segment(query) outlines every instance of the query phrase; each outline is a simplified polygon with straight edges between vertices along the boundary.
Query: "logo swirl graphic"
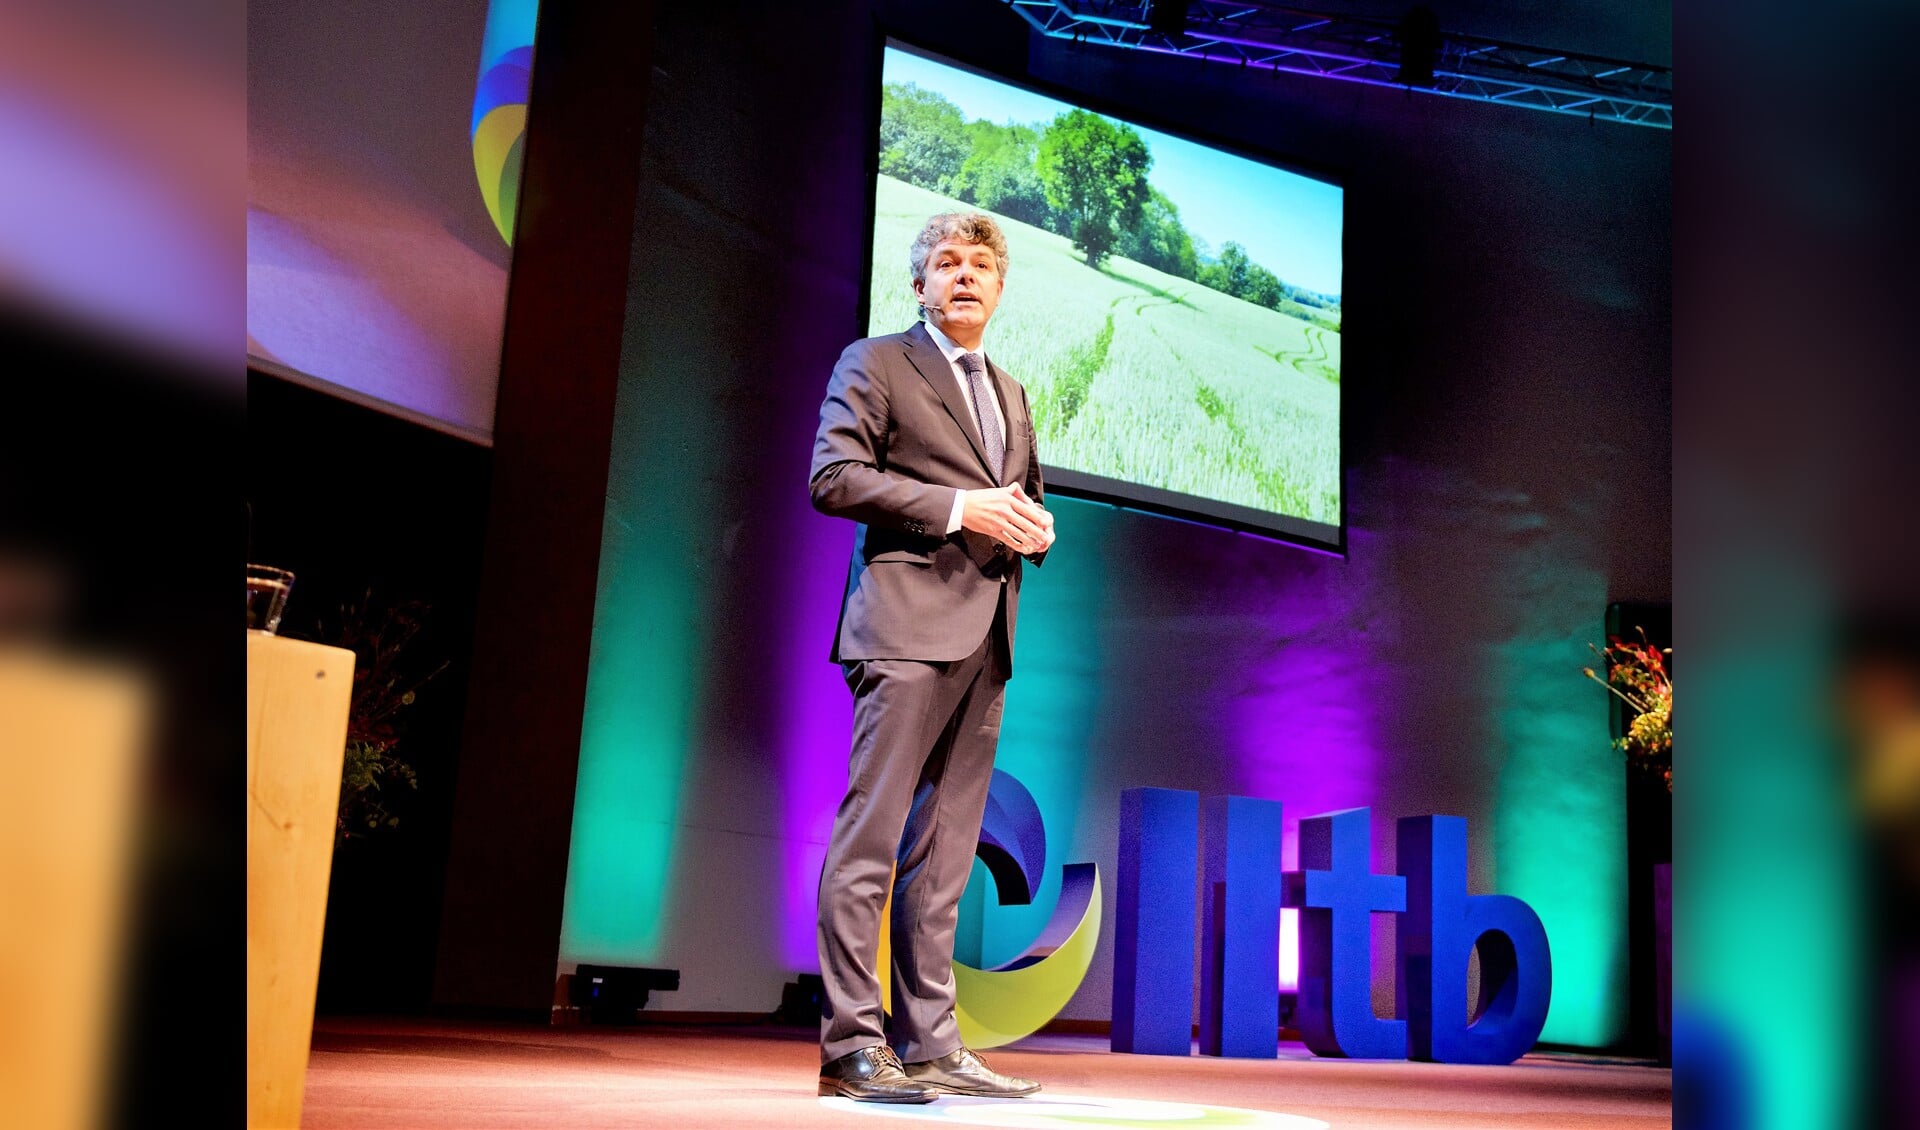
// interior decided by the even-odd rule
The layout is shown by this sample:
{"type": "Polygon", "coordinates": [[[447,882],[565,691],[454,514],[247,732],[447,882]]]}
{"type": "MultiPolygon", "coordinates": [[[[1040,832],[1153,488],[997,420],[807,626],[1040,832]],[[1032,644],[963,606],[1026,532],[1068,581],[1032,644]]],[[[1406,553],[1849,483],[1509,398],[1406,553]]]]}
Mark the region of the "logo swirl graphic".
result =
{"type": "Polygon", "coordinates": [[[477,179],[485,205],[503,239],[511,246],[522,167],[526,116],[538,0],[494,0],[489,8],[470,123],[470,134],[477,179]]]}
{"type": "MultiPolygon", "coordinates": [[[[990,968],[978,969],[957,961],[953,965],[956,988],[956,1017],[964,1043],[976,1049],[996,1048],[1035,1032],[1060,1012],[1084,980],[1098,943],[1102,904],[1097,866],[1090,862],[1063,865],[1060,896],[1044,930],[1018,957],[990,968]]],[[[1000,905],[1029,905],[1046,871],[1045,827],[1037,804],[1028,789],[1008,772],[994,770],[976,854],[988,866],[1000,905]]],[[[889,966],[887,937],[883,927],[877,969],[889,966]]],[[[883,1004],[890,995],[888,981],[882,977],[883,1004]]],[[[880,920],[890,921],[890,910],[880,920]]]]}

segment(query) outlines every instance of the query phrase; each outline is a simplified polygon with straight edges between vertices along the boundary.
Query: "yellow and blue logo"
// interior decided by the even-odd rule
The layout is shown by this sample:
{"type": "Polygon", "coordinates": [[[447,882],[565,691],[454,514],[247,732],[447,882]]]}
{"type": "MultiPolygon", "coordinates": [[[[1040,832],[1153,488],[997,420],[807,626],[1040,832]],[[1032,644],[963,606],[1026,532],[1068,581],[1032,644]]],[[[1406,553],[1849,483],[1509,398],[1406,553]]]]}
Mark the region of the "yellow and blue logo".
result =
{"type": "Polygon", "coordinates": [[[511,246],[523,162],[526,116],[538,0],[493,0],[489,8],[470,123],[470,135],[477,179],[485,205],[503,239],[511,246]]]}
{"type": "MultiPolygon", "coordinates": [[[[956,988],[956,1017],[964,1043],[979,1050],[1001,1046],[1036,1032],[1062,1010],[1083,982],[1098,944],[1102,906],[1099,875],[1095,863],[1064,864],[1060,896],[1048,922],[1039,935],[1018,957],[990,968],[978,968],[956,961],[953,966],[956,988]]],[[[1046,852],[1044,821],[1032,794],[1017,778],[997,768],[993,775],[976,853],[993,878],[997,900],[1003,905],[1028,905],[1045,872],[1046,852]]],[[[877,969],[889,968],[888,941],[883,927],[877,969]]],[[[888,980],[882,978],[883,1006],[890,1006],[888,980]]],[[[881,922],[891,921],[890,908],[882,913],[881,922]]]]}

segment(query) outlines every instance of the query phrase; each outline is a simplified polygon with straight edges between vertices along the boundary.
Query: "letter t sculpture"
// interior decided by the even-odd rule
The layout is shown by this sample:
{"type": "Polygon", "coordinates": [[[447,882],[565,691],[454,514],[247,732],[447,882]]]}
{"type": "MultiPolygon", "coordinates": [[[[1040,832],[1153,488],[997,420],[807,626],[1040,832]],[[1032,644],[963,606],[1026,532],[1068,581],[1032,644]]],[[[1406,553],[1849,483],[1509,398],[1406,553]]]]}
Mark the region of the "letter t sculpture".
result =
{"type": "Polygon", "coordinates": [[[1371,912],[1403,912],[1406,908],[1406,880],[1400,876],[1372,874],[1369,809],[1363,807],[1312,817],[1299,823],[1298,854],[1301,870],[1284,873],[1283,905],[1300,908],[1299,954],[1300,966],[1295,1022],[1310,1050],[1321,1056],[1400,1059],[1406,1056],[1407,1033],[1405,1020],[1381,1020],[1374,1015],[1371,1000],[1371,912]]]}

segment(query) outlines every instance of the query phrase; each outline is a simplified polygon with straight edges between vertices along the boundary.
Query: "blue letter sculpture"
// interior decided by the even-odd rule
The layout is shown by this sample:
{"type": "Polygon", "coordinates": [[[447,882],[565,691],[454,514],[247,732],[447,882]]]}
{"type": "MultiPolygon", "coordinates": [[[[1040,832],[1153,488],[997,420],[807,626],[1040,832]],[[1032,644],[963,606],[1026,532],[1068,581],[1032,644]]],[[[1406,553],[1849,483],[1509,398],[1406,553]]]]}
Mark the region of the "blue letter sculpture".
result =
{"type": "Polygon", "coordinates": [[[1137,788],[1122,793],[1111,1045],[1112,1051],[1185,1056],[1191,1051],[1194,958],[1194,888],[1198,859],[1198,794],[1180,790],[1137,788]]]}
{"type": "Polygon", "coordinates": [[[1200,1049],[1203,1054],[1244,1058],[1276,1058],[1279,1021],[1278,953],[1282,858],[1281,802],[1234,796],[1212,796],[1205,803],[1200,1049]]]}
{"type": "Polygon", "coordinates": [[[1286,873],[1286,905],[1300,908],[1300,969],[1295,1021],[1308,1048],[1320,1056],[1361,1058],[1405,1058],[1407,1046],[1405,1021],[1377,1019],[1371,1004],[1371,911],[1405,911],[1407,882],[1399,877],[1372,874],[1369,809],[1357,808],[1301,820],[1299,831],[1299,871],[1286,873]]]}
{"type": "Polygon", "coordinates": [[[1406,879],[1406,911],[1398,921],[1398,998],[1408,1025],[1411,1058],[1461,1064],[1507,1064],[1531,1048],[1544,1028],[1551,994],[1551,965],[1547,936],[1538,915],[1521,899],[1500,895],[1469,896],[1466,891],[1467,859],[1466,821],[1458,816],[1423,816],[1397,821],[1397,868],[1406,879]],[[1477,947],[1481,966],[1478,1020],[1466,1013],[1468,958],[1477,947]]]}
{"type": "MultiPolygon", "coordinates": [[[[1308,1048],[1322,1056],[1419,1059],[1468,1064],[1511,1063],[1534,1045],[1544,1027],[1551,994],[1551,964],[1545,928],[1530,906],[1507,895],[1467,895],[1466,820],[1454,816],[1406,818],[1397,822],[1398,875],[1372,874],[1369,809],[1359,808],[1310,817],[1299,824],[1299,871],[1280,873],[1280,802],[1217,795],[1206,802],[1200,1045],[1204,1054],[1251,1058],[1276,1056],[1278,924],[1280,906],[1300,908],[1300,978],[1295,1021],[1308,1048]],[[1397,1019],[1378,1019],[1372,1008],[1371,914],[1398,913],[1397,1019]],[[1482,969],[1477,1017],[1469,1015],[1466,998],[1468,959],[1477,951],[1482,969]]],[[[1122,792],[1111,1047],[1116,1051],[1169,1055],[1189,1054],[1193,993],[1194,877],[1200,862],[1200,804],[1193,791],[1137,788],[1122,792]]],[[[1045,849],[997,832],[982,856],[1005,867],[1045,849]]]]}

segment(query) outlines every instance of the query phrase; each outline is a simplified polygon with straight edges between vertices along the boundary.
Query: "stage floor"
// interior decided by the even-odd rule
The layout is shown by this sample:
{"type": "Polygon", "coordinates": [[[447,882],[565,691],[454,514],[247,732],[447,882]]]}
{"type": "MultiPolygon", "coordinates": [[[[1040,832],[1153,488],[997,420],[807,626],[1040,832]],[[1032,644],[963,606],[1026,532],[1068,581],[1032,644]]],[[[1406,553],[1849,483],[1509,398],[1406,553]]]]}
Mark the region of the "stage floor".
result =
{"type": "Polygon", "coordinates": [[[789,1028],[548,1027],[410,1020],[322,1018],[316,1028],[306,1090],[304,1127],[342,1130],[656,1127],[703,1128],[911,1127],[899,1114],[954,1125],[1238,1127],[1310,1130],[1323,1123],[1334,1128],[1572,1128],[1604,1130],[1671,1126],[1671,1071],[1638,1063],[1572,1055],[1535,1054],[1510,1067],[1465,1067],[1420,1063],[1320,1059],[1297,1044],[1281,1044],[1277,1062],[1112,1055],[1103,1037],[1042,1035],[987,1054],[996,1068],[1040,1079],[1046,1088],[1035,1100],[969,1101],[949,1098],[921,1108],[860,1107],[814,1096],[817,1051],[809,1034],[789,1028]],[[1194,1104],[1215,1110],[1158,1106],[1154,1103],[1194,1104]]]}

